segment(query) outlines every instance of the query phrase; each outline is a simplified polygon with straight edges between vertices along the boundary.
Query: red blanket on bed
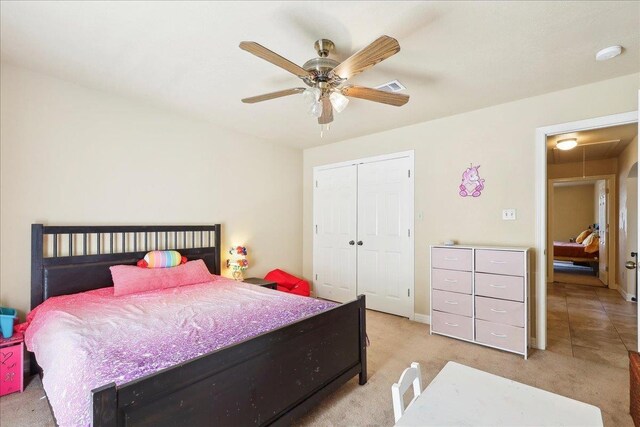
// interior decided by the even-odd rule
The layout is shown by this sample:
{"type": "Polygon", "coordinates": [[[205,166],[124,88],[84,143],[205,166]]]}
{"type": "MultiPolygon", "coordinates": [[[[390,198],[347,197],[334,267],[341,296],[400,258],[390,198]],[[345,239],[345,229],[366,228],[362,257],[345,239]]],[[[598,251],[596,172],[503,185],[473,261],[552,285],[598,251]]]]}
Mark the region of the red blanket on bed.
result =
{"type": "Polygon", "coordinates": [[[580,258],[589,258],[594,259],[598,257],[598,252],[593,253],[589,253],[585,252],[585,246],[579,243],[563,242],[554,241],[553,257],[580,258]]]}

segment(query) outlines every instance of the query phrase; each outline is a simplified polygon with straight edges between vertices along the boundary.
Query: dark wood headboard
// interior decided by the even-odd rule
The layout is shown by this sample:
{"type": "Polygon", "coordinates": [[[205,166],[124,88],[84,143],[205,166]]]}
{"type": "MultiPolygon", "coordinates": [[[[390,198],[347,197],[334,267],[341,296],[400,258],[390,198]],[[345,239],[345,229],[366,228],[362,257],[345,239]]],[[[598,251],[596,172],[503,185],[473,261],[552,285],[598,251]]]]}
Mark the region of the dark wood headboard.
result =
{"type": "Polygon", "coordinates": [[[176,250],[190,260],[202,259],[213,274],[220,274],[221,268],[220,236],[221,224],[210,225],[168,226],[45,226],[41,224],[32,224],[32,233],[31,310],[50,297],[76,293],[113,285],[109,267],[120,264],[135,265],[149,250],[176,250]]]}

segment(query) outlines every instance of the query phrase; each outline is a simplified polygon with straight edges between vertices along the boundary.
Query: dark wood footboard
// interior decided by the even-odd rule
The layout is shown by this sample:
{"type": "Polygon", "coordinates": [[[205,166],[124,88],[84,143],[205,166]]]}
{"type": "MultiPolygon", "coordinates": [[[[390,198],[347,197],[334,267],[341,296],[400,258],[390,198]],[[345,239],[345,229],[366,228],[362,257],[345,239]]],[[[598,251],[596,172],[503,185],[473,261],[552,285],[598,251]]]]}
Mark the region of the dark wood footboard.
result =
{"type": "Polygon", "coordinates": [[[360,296],[356,300],[232,346],[227,347],[120,386],[110,384],[93,390],[93,425],[97,427],[132,426],[211,426],[284,425],[303,415],[323,398],[358,374],[361,386],[367,382],[365,304],[365,296],[360,296]]]}

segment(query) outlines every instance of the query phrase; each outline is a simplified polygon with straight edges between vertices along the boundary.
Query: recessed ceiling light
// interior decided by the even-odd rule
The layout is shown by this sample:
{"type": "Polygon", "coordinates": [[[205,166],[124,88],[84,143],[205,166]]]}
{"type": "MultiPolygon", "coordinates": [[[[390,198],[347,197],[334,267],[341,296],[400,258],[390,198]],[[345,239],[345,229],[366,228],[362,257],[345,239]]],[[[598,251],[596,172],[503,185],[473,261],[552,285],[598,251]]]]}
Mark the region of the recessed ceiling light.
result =
{"type": "Polygon", "coordinates": [[[576,147],[577,145],[577,139],[573,138],[569,139],[567,139],[561,140],[556,143],[556,147],[561,150],[570,150],[576,147]]]}
{"type": "Polygon", "coordinates": [[[595,57],[597,61],[603,61],[611,59],[621,54],[622,52],[622,47],[620,46],[611,46],[601,50],[596,53],[595,57]]]}

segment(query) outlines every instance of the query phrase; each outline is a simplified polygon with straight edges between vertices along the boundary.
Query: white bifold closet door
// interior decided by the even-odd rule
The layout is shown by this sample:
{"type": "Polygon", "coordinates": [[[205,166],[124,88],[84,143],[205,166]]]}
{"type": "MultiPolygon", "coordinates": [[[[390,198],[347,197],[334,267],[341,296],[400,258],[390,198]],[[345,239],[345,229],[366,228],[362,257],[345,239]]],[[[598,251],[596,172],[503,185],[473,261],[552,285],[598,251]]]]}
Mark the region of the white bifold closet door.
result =
{"type": "Polygon", "coordinates": [[[356,282],[357,278],[355,266],[356,262],[356,247],[355,242],[357,219],[357,169],[351,166],[319,171],[316,175],[316,186],[314,190],[315,232],[314,238],[315,290],[317,296],[327,299],[340,302],[346,302],[356,298],[356,282]]]}
{"type": "Polygon", "coordinates": [[[407,317],[413,317],[413,271],[414,267],[412,230],[413,210],[412,160],[408,156],[394,159],[377,161],[316,171],[314,195],[315,227],[314,246],[314,283],[317,296],[341,302],[352,300],[359,294],[367,295],[367,308],[407,317]]]}

